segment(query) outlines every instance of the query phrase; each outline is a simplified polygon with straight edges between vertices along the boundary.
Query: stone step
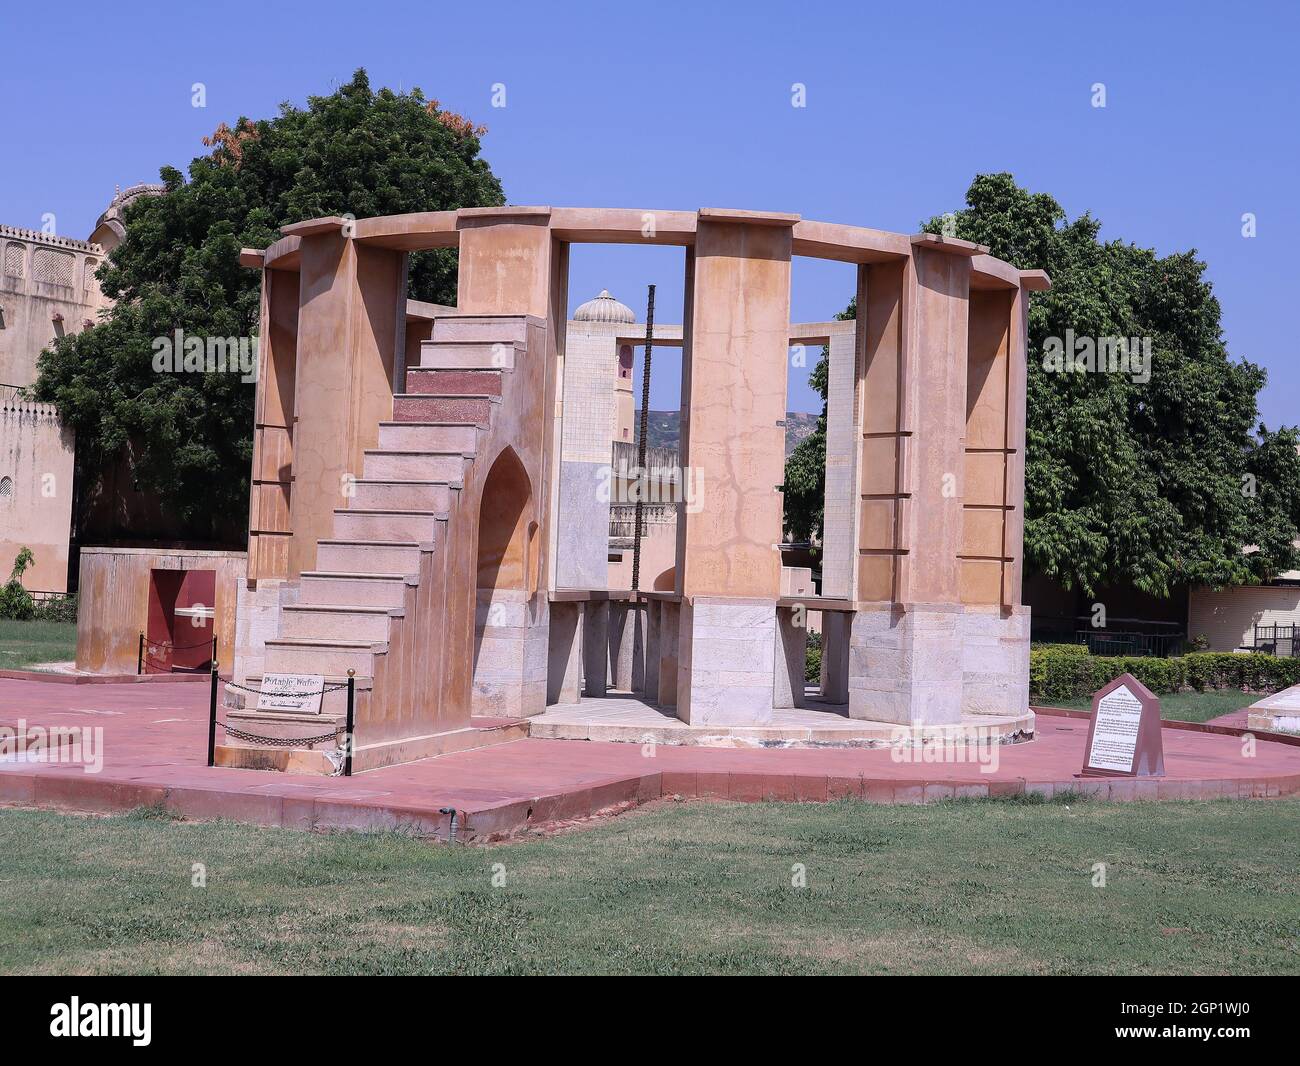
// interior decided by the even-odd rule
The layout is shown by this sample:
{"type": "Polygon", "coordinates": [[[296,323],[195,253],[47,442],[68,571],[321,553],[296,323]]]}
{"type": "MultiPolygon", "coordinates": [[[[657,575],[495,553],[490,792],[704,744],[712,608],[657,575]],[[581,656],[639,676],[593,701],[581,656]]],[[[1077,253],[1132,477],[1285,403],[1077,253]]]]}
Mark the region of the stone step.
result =
{"type": "Polygon", "coordinates": [[[400,574],[333,573],[311,571],[301,573],[300,602],[305,605],[365,606],[387,608],[399,608],[404,605],[407,580],[400,574]]]}
{"type": "Polygon", "coordinates": [[[528,315],[450,315],[435,317],[431,333],[431,340],[516,342],[525,343],[528,315]]]}
{"type": "Polygon", "coordinates": [[[354,494],[350,502],[351,506],[358,509],[427,510],[445,514],[450,512],[460,488],[460,480],[452,481],[393,479],[359,479],[354,484],[354,494]]]}
{"type": "Polygon", "coordinates": [[[364,451],[364,472],[367,479],[382,480],[421,480],[459,482],[463,479],[466,457],[465,453],[442,451],[401,451],[376,449],[364,451]]]}
{"type": "Polygon", "coordinates": [[[439,520],[446,520],[446,514],[427,510],[369,509],[352,508],[334,510],[334,534],[337,539],[351,541],[390,541],[432,543],[437,540],[439,520]]]}
{"type": "Polygon", "coordinates": [[[380,422],[379,427],[378,449],[383,450],[412,451],[457,451],[463,453],[473,453],[477,448],[479,430],[473,424],[453,422],[380,422]]]}
{"type": "Polygon", "coordinates": [[[490,396],[411,394],[399,394],[394,397],[394,420],[399,421],[449,421],[470,423],[482,426],[488,426],[495,405],[500,403],[500,397],[490,396]]]}
{"type": "Polygon", "coordinates": [[[419,367],[434,369],[485,369],[512,370],[523,353],[523,344],[519,342],[507,342],[491,340],[457,341],[442,340],[422,341],[419,367]]]}
{"type": "Polygon", "coordinates": [[[420,545],[416,542],[375,542],[332,540],[322,540],[318,542],[317,570],[337,573],[418,574],[420,566],[420,545]]]}
{"type": "Polygon", "coordinates": [[[483,395],[500,396],[502,391],[502,371],[490,369],[480,370],[470,369],[450,370],[417,367],[406,370],[406,394],[466,395],[471,396],[483,395]]]}
{"type": "Polygon", "coordinates": [[[298,604],[283,606],[280,637],[386,642],[389,636],[390,607],[298,604]]]}
{"type": "Polygon", "coordinates": [[[375,656],[386,653],[387,645],[381,642],[341,640],[300,637],[278,637],[266,640],[265,673],[291,673],[333,675],[345,675],[349,669],[355,670],[357,677],[374,678],[375,656]]]}

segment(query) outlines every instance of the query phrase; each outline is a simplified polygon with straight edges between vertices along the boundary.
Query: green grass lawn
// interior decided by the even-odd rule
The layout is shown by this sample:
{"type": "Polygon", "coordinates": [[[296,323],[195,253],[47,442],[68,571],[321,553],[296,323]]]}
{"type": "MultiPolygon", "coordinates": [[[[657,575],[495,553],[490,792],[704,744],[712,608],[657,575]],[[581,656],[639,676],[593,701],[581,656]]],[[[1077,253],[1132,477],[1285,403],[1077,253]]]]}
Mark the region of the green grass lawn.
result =
{"type": "Polygon", "coordinates": [[[448,847],[394,835],[312,834],[233,825],[174,822],[149,811],[103,819],[15,809],[0,810],[0,971],[8,973],[962,973],[1300,973],[1300,864],[1296,863],[1300,800],[1122,804],[965,801],[922,807],[885,807],[845,801],[819,805],[667,803],[569,834],[492,847],[448,847]],[[1093,887],[1093,864],[1107,863],[1107,887],[1093,887]],[[808,887],[792,887],[792,865],[804,864],[808,887]],[[206,887],[191,886],[195,862],[206,867],[206,887]]]}
{"type": "Polygon", "coordinates": [[[19,621],[0,619],[0,669],[29,669],[33,664],[57,661],[68,661],[75,658],[76,624],[45,621],[19,621]]]}
{"type": "MultiPolygon", "coordinates": [[[[1231,690],[1209,690],[1202,692],[1191,691],[1159,695],[1162,719],[1192,722],[1205,722],[1222,715],[1247,707],[1264,698],[1263,695],[1231,690]]],[[[1049,705],[1067,708],[1091,710],[1091,697],[1083,699],[1053,702],[1049,705]]]]}

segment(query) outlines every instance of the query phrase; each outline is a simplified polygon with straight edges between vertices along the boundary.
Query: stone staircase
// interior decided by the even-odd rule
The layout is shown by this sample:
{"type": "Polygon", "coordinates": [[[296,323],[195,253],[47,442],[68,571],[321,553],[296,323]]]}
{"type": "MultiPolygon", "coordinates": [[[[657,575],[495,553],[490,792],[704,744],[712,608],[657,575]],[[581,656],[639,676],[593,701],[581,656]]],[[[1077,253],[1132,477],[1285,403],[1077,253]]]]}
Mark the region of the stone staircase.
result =
{"type": "MultiPolygon", "coordinates": [[[[358,721],[364,720],[365,703],[375,698],[375,680],[406,618],[431,597],[425,579],[439,574],[449,556],[448,537],[471,535],[471,522],[455,522],[461,489],[501,403],[503,380],[525,356],[527,316],[467,315],[435,318],[430,339],[422,344],[420,363],[406,370],[406,392],[394,397],[394,418],[378,426],[378,447],[365,451],[363,468],[348,506],[334,511],[333,537],[318,542],[316,569],[301,573],[297,601],[281,607],[279,634],[265,642],[264,672],[322,674],[327,686],[346,683],[348,669],[355,671],[358,721]]],[[[301,715],[257,713],[253,695],[248,697],[249,708],[229,711],[231,722],[256,721],[258,735],[288,737],[322,733],[321,725],[342,727],[346,712],[346,690],[340,688],[325,692],[321,712],[308,729],[301,715]]],[[[260,688],[262,677],[252,676],[248,687],[260,688]]]]}

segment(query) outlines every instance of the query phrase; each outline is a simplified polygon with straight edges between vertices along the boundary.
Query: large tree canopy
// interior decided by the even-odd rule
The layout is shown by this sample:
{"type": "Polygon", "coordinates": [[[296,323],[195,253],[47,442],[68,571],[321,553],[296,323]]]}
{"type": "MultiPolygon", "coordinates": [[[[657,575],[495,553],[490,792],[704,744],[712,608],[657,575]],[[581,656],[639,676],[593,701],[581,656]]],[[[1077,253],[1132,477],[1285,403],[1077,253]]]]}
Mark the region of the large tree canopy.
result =
{"type": "MultiPolygon", "coordinates": [[[[329,96],[310,97],[305,109],[284,103],[277,118],[221,124],[207,141],[213,151],[191,161],[188,183],[174,167],[161,168],[166,195],[138,200],[127,211],[125,241],[110,254],[98,274],[103,291],[117,302],[100,324],[59,340],[41,356],[35,397],[55,403],[77,434],[79,471],[90,484],[120,452],[132,450],[134,478],[177,520],[176,533],[202,537],[218,517],[247,511],[254,387],[237,373],[158,373],[153,368],[155,338],[173,337],[175,329],[196,337],[249,337],[257,332],[260,276],[237,263],[240,247],[263,248],[276,239],[281,223],[329,215],[366,216],[503,204],[501,185],[479,154],[481,130],[413,89],[409,93],[373,92],[364,70],[329,96]]],[[[409,292],[417,299],[455,303],[455,253],[443,251],[412,255],[409,292]]]]}
{"type": "MultiPolygon", "coordinates": [[[[1031,299],[1028,375],[1025,554],[1028,567],[1089,595],[1100,585],[1127,583],[1150,594],[1167,595],[1178,584],[1221,586],[1259,582],[1300,564],[1293,542],[1300,522],[1300,469],[1296,429],[1257,426],[1256,396],[1265,383],[1265,371],[1250,363],[1230,360],[1221,334],[1219,305],[1194,251],[1166,256],[1121,241],[1099,241],[1100,222],[1086,214],[1069,221],[1063,208],[1048,194],[1030,194],[1006,174],[979,175],[968,190],[965,209],[924,224],[933,233],[955,224],[955,236],[989,246],[993,255],[1024,269],[1046,268],[1054,288],[1031,299]],[[1129,374],[1057,370],[1050,355],[1069,330],[1077,338],[1150,338],[1152,357],[1148,382],[1129,374]]],[[[813,462],[818,444],[808,437],[787,464],[787,530],[792,534],[820,531],[824,463],[813,462]]]]}

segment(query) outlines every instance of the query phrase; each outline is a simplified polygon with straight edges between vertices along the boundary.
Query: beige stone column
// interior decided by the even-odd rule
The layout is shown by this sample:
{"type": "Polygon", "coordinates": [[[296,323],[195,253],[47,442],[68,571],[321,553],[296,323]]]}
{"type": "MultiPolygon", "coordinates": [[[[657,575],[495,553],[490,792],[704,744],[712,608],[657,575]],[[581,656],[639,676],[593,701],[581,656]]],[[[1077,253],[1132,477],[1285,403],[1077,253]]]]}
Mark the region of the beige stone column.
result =
{"type": "Polygon", "coordinates": [[[577,704],[580,695],[582,668],[582,604],[578,602],[562,602],[552,604],[549,612],[547,698],[547,704],[577,704]]]}
{"type": "Polygon", "coordinates": [[[964,498],[963,503],[963,539],[960,559],[962,601],[967,604],[1002,607],[1009,584],[1004,574],[1011,561],[1006,552],[1005,530],[1010,502],[1009,491],[1010,458],[1015,450],[1010,435],[1011,428],[1009,347],[1011,332],[1011,317],[1019,290],[996,289],[971,292],[969,310],[969,336],[964,498]]]}
{"type": "Polygon", "coordinates": [[[791,230],[798,216],[702,210],[698,219],[684,356],[683,457],[701,490],[700,498],[683,506],[680,575],[684,598],[679,625],[678,714],[692,724],[759,724],[771,721],[776,632],[775,604],[780,592],[781,485],[784,469],[784,429],[789,328],[791,230]]]}
{"type": "MultiPolygon", "coordinates": [[[[859,505],[858,468],[861,412],[860,337],[859,323],[846,323],[847,329],[832,333],[828,340],[828,392],[826,418],[826,469],[824,499],[821,596],[852,599],[856,581],[857,530],[859,505]]],[[[860,267],[857,294],[858,307],[866,308],[866,269],[860,267]]]]}
{"type": "MultiPolygon", "coordinates": [[[[526,716],[543,710],[547,689],[550,605],[547,592],[554,584],[553,522],[558,472],[556,403],[562,355],[567,255],[564,244],[552,237],[549,207],[463,208],[458,214],[458,311],[463,315],[494,317],[529,316],[527,348],[502,383],[502,395],[479,442],[479,456],[490,457],[509,447],[515,452],[527,475],[535,522],[535,557],[540,561],[538,579],[529,592],[518,626],[494,635],[494,654],[512,665],[508,684],[497,684],[507,704],[518,706],[526,716]]],[[[455,536],[467,544],[477,535],[474,530],[489,463],[477,459],[466,475],[459,505],[467,526],[455,520],[455,536]]],[[[591,623],[598,611],[589,603],[584,612],[583,657],[591,674],[591,623]]],[[[452,598],[459,604],[467,599],[459,569],[452,565],[452,598]]],[[[455,642],[470,631],[454,611],[447,620],[455,642]]],[[[483,669],[482,650],[475,670],[483,669]]]]}
{"type": "Polygon", "coordinates": [[[285,578],[292,533],[290,508],[293,473],[292,432],[294,413],[298,316],[300,281],[298,272],[267,268],[263,272],[251,487],[247,575],[250,581],[285,578]]]}
{"type": "Polygon", "coordinates": [[[364,450],[376,447],[379,421],[392,418],[394,361],[403,339],[405,308],[405,253],[359,245],[344,236],[342,226],[324,223],[302,234],[293,442],[293,488],[290,502],[293,534],[288,559],[288,577],[315,568],[317,541],[333,536],[333,510],[346,505],[347,478],[361,477],[364,450]]]}
{"type": "Polygon", "coordinates": [[[966,459],[962,556],[963,706],[967,713],[1023,715],[1028,705],[1029,610],[1020,604],[1023,545],[1023,500],[1026,375],[1027,290],[1018,286],[973,291],[970,298],[966,459]]]}
{"type": "Polygon", "coordinates": [[[862,523],[860,527],[859,598],[869,602],[854,617],[850,650],[850,716],[916,725],[958,722],[962,708],[962,678],[960,574],[965,456],[968,303],[973,245],[916,240],[911,259],[900,266],[885,264],[870,268],[867,286],[865,413],[863,419],[862,523]]]}
{"type": "Polygon", "coordinates": [[[543,207],[463,208],[458,214],[459,244],[457,309],[462,314],[492,315],[501,314],[530,314],[546,319],[551,311],[551,269],[552,239],[549,226],[550,209],[543,207]]]}
{"type": "Polygon", "coordinates": [[[643,693],[646,701],[653,704],[658,702],[660,672],[661,650],[661,625],[662,603],[652,598],[643,602],[646,622],[645,651],[645,661],[643,685],[643,693]]]}
{"type": "Polygon", "coordinates": [[[773,704],[775,708],[801,708],[807,706],[805,685],[808,630],[806,624],[796,624],[793,608],[778,608],[776,613],[777,621],[777,651],[774,675],[773,704]]]}

